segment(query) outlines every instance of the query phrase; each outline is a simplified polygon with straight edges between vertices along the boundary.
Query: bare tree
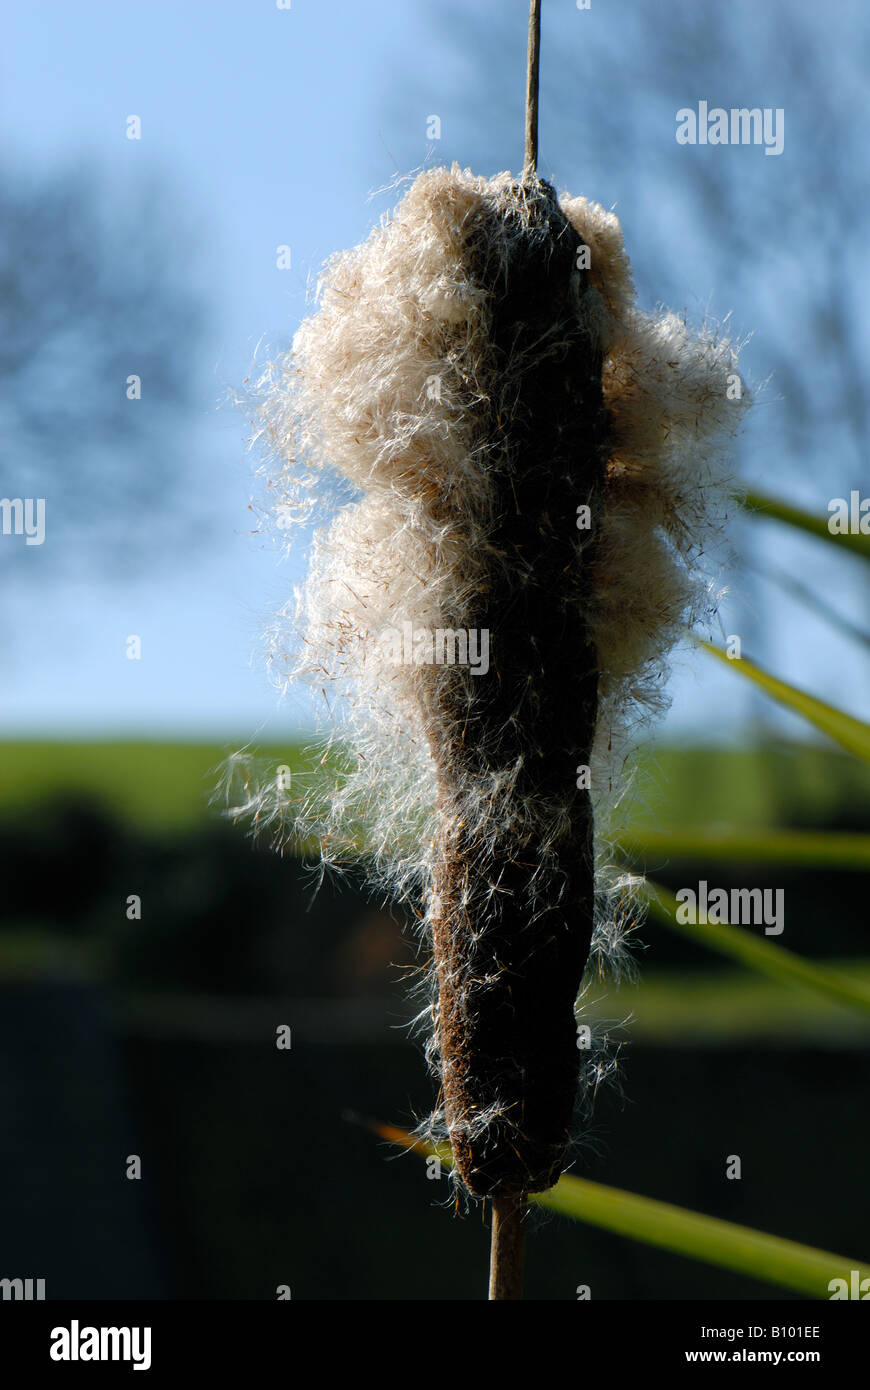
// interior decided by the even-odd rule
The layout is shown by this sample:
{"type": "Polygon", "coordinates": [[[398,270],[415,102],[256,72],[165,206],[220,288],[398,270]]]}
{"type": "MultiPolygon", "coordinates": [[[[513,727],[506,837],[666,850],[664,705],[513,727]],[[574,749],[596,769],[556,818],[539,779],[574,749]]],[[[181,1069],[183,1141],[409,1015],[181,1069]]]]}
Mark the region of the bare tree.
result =
{"type": "MultiPolygon", "coordinates": [[[[204,314],[192,264],[189,239],[177,209],[171,211],[166,189],[153,179],[131,195],[114,189],[92,169],[78,169],[61,178],[26,179],[9,174],[0,179],[0,218],[4,231],[0,247],[0,427],[5,444],[0,489],[4,496],[45,497],[51,568],[131,567],[158,554],[175,530],[173,503],[191,449],[187,433],[194,390],[196,350],[204,314]]],[[[5,561],[22,551],[5,546],[5,561]]]]}

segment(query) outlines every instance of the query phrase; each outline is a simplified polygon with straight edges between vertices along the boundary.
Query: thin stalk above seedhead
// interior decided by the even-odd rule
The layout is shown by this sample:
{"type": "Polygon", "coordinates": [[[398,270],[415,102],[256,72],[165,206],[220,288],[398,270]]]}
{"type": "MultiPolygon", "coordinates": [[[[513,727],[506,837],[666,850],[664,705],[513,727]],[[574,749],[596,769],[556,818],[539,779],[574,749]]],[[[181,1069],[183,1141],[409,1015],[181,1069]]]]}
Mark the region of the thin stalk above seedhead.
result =
{"type": "Polygon", "coordinates": [[[540,0],[530,0],[525,121],[525,148],[524,171],[528,173],[534,173],[537,167],[538,147],[538,109],[540,30],[540,0]]]}

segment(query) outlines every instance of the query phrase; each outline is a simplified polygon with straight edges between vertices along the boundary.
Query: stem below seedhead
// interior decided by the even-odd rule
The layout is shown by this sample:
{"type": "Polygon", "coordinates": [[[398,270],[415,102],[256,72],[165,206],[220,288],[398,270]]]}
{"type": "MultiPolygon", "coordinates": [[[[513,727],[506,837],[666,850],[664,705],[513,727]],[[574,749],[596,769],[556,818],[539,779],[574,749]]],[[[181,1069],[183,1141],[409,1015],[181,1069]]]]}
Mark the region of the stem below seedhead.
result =
{"type": "Polygon", "coordinates": [[[509,1194],[493,1198],[490,1270],[489,1301],[520,1301],[522,1297],[524,1249],[524,1220],[526,1209],[526,1198],[521,1194],[509,1194]]]}

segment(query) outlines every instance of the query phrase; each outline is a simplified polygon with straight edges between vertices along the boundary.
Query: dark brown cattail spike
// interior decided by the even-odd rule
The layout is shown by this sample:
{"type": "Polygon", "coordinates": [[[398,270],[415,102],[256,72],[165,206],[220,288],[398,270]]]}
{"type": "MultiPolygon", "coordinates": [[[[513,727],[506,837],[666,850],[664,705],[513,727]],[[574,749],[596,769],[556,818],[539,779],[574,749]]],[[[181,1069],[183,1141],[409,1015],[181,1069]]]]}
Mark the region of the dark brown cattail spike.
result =
{"type": "Polygon", "coordinates": [[[542,1191],[556,1182],[564,1160],[579,1073],[574,1006],[590,945],[594,905],[593,826],[589,792],[575,788],[575,767],[590,760],[597,715],[597,656],[585,622],[605,457],[605,426],[594,298],[578,265],[583,244],[547,183],[526,178],[481,211],[468,253],[490,305],[488,370],[476,444],[489,458],[494,514],[487,555],[479,558],[477,593],[461,614],[449,614],[455,624],[490,631],[490,671],[484,679],[459,666],[443,668],[432,688],[432,753],[439,775],[440,842],[436,848],[431,910],[439,996],[438,1037],[446,1117],[459,1175],[470,1192],[481,1197],[542,1191]],[[487,818],[468,831],[462,808],[470,791],[489,806],[487,818]],[[591,529],[577,530],[577,507],[589,507],[591,529]]]}

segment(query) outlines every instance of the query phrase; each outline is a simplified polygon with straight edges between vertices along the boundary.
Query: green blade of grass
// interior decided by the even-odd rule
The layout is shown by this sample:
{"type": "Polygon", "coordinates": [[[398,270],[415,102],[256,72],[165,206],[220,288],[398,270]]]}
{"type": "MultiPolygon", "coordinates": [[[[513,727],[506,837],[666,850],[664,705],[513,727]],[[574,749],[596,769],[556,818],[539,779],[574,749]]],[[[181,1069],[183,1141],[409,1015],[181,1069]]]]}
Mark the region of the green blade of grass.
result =
{"type": "MultiPolygon", "coordinates": [[[[848,1286],[853,1269],[860,1280],[870,1278],[870,1267],[862,1262],[647,1197],[580,1178],[564,1175],[555,1187],[544,1193],[532,1194],[529,1200],[571,1218],[640,1242],[777,1285],[814,1298],[830,1297],[830,1281],[844,1278],[848,1286]]],[[[436,1155],[449,1167],[451,1159],[448,1146],[436,1146],[397,1127],[367,1122],[382,1138],[423,1155],[436,1155]]]]}
{"type": "Polygon", "coordinates": [[[856,533],[834,534],[828,528],[828,518],[824,518],[762,493],[749,490],[736,499],[748,514],[774,519],[860,555],[866,560],[870,560],[870,535],[856,533]]]}
{"type": "Polygon", "coordinates": [[[700,645],[728,666],[757,685],[774,698],[802,716],[849,752],[865,761],[870,763],[870,725],[846,713],[771,675],[745,657],[731,658],[722,650],[704,639],[695,638],[700,645]]]}
{"type": "Polygon", "coordinates": [[[539,1204],[574,1219],[647,1244],[817,1298],[829,1298],[832,1279],[845,1279],[848,1286],[852,1269],[857,1269],[859,1280],[868,1276],[869,1267],[855,1260],[657,1200],[576,1177],[563,1176],[555,1188],[534,1198],[539,1204]]]}
{"type": "Polygon", "coordinates": [[[803,986],[824,994],[846,1005],[870,1012],[870,990],[861,982],[852,980],[828,968],[811,964],[764,937],[756,936],[740,927],[722,923],[681,923],[677,917],[678,903],[674,895],[660,885],[645,880],[645,894],[653,917],[693,941],[787,984],[803,986]]]}
{"type": "Polygon", "coordinates": [[[675,826],[666,828],[639,827],[628,830],[622,836],[622,851],[628,858],[669,856],[673,858],[801,865],[805,867],[864,869],[870,867],[870,835],[771,829],[740,830],[725,826],[696,828],[675,826]]]}
{"type": "MultiPolygon", "coordinates": [[[[630,1018],[630,1038],[634,1044],[673,1045],[693,1050],[709,1045],[836,1047],[862,1049],[870,1048],[870,1012],[843,1006],[841,1001],[819,991],[784,987],[778,979],[712,955],[705,968],[667,970],[660,968],[646,970],[641,982],[624,981],[610,986],[605,994],[583,1001],[582,1021],[609,1034],[614,1018],[630,1018]]],[[[818,961],[842,973],[870,990],[870,957],[818,961]]]]}

